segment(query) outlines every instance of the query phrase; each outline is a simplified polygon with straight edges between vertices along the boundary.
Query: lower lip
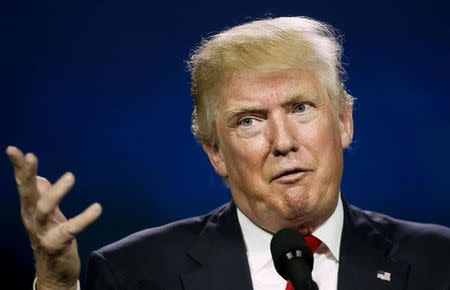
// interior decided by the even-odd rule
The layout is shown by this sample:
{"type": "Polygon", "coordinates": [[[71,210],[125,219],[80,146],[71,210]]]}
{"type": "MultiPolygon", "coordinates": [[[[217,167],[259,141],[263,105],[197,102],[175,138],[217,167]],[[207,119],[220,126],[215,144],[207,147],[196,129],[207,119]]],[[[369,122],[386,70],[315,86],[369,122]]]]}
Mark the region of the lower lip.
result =
{"type": "Polygon", "coordinates": [[[284,175],[280,177],[275,179],[274,181],[278,183],[287,184],[291,184],[296,182],[303,178],[307,173],[308,172],[296,172],[298,173],[287,174],[289,175],[284,175]]]}

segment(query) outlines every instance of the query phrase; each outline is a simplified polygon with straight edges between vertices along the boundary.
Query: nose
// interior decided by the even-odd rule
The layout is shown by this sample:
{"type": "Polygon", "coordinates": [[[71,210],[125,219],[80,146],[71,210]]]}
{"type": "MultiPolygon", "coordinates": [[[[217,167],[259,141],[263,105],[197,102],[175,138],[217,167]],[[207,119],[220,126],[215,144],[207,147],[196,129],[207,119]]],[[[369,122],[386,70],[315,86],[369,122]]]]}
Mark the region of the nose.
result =
{"type": "Polygon", "coordinates": [[[299,144],[296,138],[295,129],[294,125],[290,119],[284,114],[280,114],[272,119],[270,123],[270,136],[272,147],[272,154],[275,156],[284,156],[292,152],[296,152],[299,148],[299,144]]]}

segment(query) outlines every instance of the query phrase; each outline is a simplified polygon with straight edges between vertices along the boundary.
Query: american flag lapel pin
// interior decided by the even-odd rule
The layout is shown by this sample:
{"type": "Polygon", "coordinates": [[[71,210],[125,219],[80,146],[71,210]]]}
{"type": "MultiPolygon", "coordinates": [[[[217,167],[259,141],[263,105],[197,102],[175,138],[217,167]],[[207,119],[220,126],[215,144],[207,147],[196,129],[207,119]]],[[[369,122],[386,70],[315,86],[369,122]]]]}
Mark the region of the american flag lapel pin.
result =
{"type": "Polygon", "coordinates": [[[390,282],[391,280],[391,274],[392,273],[381,270],[378,270],[377,273],[376,278],[379,279],[390,282]]]}

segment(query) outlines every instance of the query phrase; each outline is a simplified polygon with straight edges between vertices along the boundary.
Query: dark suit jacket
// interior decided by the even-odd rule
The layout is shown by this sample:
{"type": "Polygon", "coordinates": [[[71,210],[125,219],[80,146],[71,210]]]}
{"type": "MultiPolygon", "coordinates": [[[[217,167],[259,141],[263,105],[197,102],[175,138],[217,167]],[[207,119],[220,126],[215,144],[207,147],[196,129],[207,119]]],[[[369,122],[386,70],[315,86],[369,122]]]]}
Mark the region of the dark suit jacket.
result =
{"type": "MultiPolygon", "coordinates": [[[[234,204],[228,203],[207,215],[177,222],[157,228],[141,231],[92,253],[89,260],[86,290],[107,290],[112,289],[131,290],[135,289],[148,290],[164,289],[173,290],[251,290],[252,285],[245,247],[234,204]]],[[[341,245],[338,278],[338,290],[380,290],[384,289],[399,290],[450,290],[450,229],[435,225],[426,225],[397,220],[378,213],[363,211],[344,202],[344,224],[341,245]],[[377,278],[377,271],[391,272],[391,280],[387,281],[377,278]]]]}

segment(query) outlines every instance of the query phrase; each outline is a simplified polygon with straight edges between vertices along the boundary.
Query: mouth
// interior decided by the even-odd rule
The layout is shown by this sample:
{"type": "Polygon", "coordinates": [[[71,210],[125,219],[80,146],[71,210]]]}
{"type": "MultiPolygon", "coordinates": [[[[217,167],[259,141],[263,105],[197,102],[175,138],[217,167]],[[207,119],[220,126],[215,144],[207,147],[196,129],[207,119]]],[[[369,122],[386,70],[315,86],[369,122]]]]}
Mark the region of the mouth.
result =
{"type": "Polygon", "coordinates": [[[295,182],[299,180],[300,179],[311,170],[300,168],[294,168],[292,169],[284,170],[278,173],[273,177],[271,181],[273,182],[273,181],[281,183],[286,183],[286,184],[295,182]]]}

